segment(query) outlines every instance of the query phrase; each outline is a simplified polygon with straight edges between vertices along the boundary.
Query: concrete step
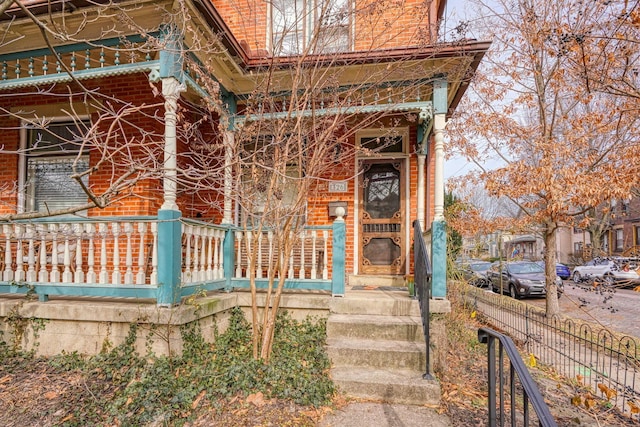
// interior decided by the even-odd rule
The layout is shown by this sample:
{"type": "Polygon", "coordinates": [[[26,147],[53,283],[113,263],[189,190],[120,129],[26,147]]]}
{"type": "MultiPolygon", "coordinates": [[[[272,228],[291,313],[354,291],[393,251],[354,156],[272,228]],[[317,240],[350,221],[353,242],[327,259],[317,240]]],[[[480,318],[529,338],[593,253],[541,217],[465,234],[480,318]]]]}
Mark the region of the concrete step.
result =
{"type": "Polygon", "coordinates": [[[330,312],[338,314],[360,314],[373,315],[396,316],[420,316],[420,309],[417,301],[401,294],[397,296],[378,296],[373,293],[367,294],[365,290],[362,294],[349,295],[342,298],[334,298],[330,304],[330,312]]]}
{"type": "Polygon", "coordinates": [[[354,339],[347,338],[327,339],[327,351],[334,366],[339,367],[351,366],[356,367],[395,369],[407,369],[424,372],[426,364],[426,349],[424,343],[409,342],[405,341],[354,339]]]}
{"type": "Polygon", "coordinates": [[[398,370],[368,369],[352,367],[338,367],[331,370],[332,379],[341,391],[351,396],[359,398],[381,400],[388,403],[393,403],[413,405],[438,405],[440,401],[440,383],[436,380],[427,380],[422,377],[423,372],[408,370],[398,370]]]}
{"type": "MultiPolygon", "coordinates": [[[[420,317],[420,312],[419,303],[417,299],[413,299],[401,292],[390,292],[381,294],[375,291],[352,291],[343,297],[339,298],[332,298],[329,304],[330,313],[343,314],[365,314],[391,316],[409,316],[420,317]]],[[[449,300],[435,300],[431,299],[429,305],[429,311],[432,313],[449,313],[451,309],[449,300]]]]}
{"type": "Polygon", "coordinates": [[[401,317],[378,315],[358,315],[332,314],[327,320],[327,336],[329,339],[336,338],[367,339],[419,342],[424,343],[424,336],[422,328],[422,321],[420,317],[401,316],[401,317]]]}

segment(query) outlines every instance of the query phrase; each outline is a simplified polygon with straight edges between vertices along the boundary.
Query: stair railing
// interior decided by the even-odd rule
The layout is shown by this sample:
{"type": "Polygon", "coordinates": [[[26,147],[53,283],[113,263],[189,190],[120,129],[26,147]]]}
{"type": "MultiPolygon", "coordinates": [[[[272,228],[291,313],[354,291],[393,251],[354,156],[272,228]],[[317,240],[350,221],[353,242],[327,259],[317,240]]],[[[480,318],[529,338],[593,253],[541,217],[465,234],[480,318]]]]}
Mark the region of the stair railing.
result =
{"type": "Polygon", "coordinates": [[[505,410],[506,402],[509,398],[510,414],[510,425],[515,426],[521,415],[525,427],[530,425],[530,415],[529,406],[533,407],[540,427],[556,427],[557,425],[535,382],[534,382],[517,349],[511,338],[488,328],[479,328],[478,333],[478,342],[488,344],[488,398],[489,426],[508,425],[508,419],[505,410]],[[508,364],[509,378],[506,378],[505,369],[508,364]],[[517,413],[519,404],[521,404],[522,415],[517,413]],[[500,344],[496,355],[496,340],[500,344]],[[509,361],[504,361],[505,352],[509,361]],[[520,391],[522,395],[521,399],[517,398],[520,391]],[[505,385],[509,386],[507,392],[505,385]],[[516,387],[519,381],[520,387],[516,387]]]}
{"type": "Polygon", "coordinates": [[[415,291],[419,302],[426,348],[426,371],[422,378],[427,379],[434,379],[431,373],[430,362],[430,332],[429,328],[430,310],[429,302],[430,302],[432,287],[432,272],[431,265],[422,232],[419,220],[413,221],[414,233],[414,240],[413,244],[414,256],[414,275],[415,291]]]}

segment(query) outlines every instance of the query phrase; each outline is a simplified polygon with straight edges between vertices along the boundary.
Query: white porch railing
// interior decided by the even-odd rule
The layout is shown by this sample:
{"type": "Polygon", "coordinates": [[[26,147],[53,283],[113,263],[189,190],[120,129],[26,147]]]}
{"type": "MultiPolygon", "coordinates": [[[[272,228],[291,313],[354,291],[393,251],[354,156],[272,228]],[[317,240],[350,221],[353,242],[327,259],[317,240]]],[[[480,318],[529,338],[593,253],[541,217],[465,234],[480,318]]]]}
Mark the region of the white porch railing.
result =
{"type": "Polygon", "coordinates": [[[3,224],[0,231],[0,266],[2,281],[9,282],[69,283],[82,284],[130,284],[141,285],[146,284],[157,285],[157,221],[149,219],[112,219],[108,220],[55,221],[3,224]]]}
{"type": "MultiPolygon", "coordinates": [[[[313,279],[329,280],[329,252],[330,248],[331,228],[327,227],[307,227],[302,232],[295,236],[294,248],[289,257],[286,279],[313,279]]],[[[236,249],[236,265],[234,277],[238,279],[248,279],[250,275],[250,261],[255,257],[254,270],[256,279],[265,279],[269,277],[270,269],[274,267],[276,262],[281,255],[279,251],[279,244],[275,241],[274,232],[266,231],[256,235],[253,231],[235,231],[236,249]]]]}
{"type": "Polygon", "coordinates": [[[225,228],[206,223],[189,220],[183,220],[182,231],[183,266],[181,279],[183,284],[200,283],[213,280],[224,279],[224,248],[225,228]]]}
{"type": "MultiPolygon", "coordinates": [[[[280,258],[279,245],[273,233],[265,232],[258,235],[256,251],[252,251],[253,240],[248,238],[251,232],[238,230],[230,227],[181,218],[177,236],[163,236],[163,226],[156,217],[100,217],[102,218],[43,220],[0,224],[0,293],[26,293],[34,290],[44,302],[50,295],[149,298],[160,301],[163,291],[171,296],[170,304],[175,304],[183,297],[202,289],[206,290],[242,288],[249,286],[249,259],[256,255],[255,274],[258,287],[264,287],[274,260],[280,258]],[[180,259],[181,270],[173,281],[170,266],[159,264],[159,245],[170,245],[179,240],[181,247],[165,252],[180,259]]],[[[335,295],[344,295],[344,279],[345,241],[344,221],[336,221],[333,225],[307,227],[295,237],[293,253],[289,255],[289,266],[286,274],[287,288],[331,291],[335,295]]]]}

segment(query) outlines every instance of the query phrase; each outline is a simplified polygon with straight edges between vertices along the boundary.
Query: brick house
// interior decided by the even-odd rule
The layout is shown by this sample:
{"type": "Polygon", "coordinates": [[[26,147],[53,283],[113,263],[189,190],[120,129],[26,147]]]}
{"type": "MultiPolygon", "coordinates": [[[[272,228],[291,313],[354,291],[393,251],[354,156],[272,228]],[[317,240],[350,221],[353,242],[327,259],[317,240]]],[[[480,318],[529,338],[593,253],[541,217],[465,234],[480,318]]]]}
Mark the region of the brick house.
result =
{"type": "MultiPolygon", "coordinates": [[[[218,165],[219,185],[200,189],[187,171],[203,172],[193,153],[201,137],[233,142],[245,122],[281,120],[286,109],[255,113],[250,104],[251,96],[272,73],[270,97],[289,107],[295,94],[287,73],[313,63],[314,69],[335,73],[319,92],[342,90],[363,95],[333,109],[320,98],[295,113],[310,118],[350,115],[344,126],[348,135],[336,148],[341,167],[324,177],[306,202],[306,223],[292,261],[287,287],[344,293],[345,283],[403,283],[404,276],[412,273],[411,249],[413,220],[418,220],[431,235],[434,297],[445,298],[444,165],[443,140],[446,120],[460,100],[489,43],[473,41],[437,45],[436,27],[444,12],[445,1],[388,3],[360,2],[186,0],[182,2],[117,1],[112,4],[71,0],[63,2],[34,1],[5,11],[0,20],[7,42],[0,46],[2,77],[0,84],[0,215],[1,292],[25,292],[25,281],[45,302],[50,295],[115,296],[155,299],[159,305],[172,305],[198,289],[246,287],[249,275],[241,228],[242,209],[233,195],[232,155],[222,152],[218,165]],[[220,103],[228,114],[211,115],[220,122],[187,137],[181,124],[198,122],[200,104],[208,98],[220,103]],[[185,52],[191,62],[201,64],[214,90],[186,66],[185,52]],[[28,14],[38,17],[48,28],[38,28],[28,14]],[[391,142],[378,148],[379,140],[392,134],[391,142]],[[340,150],[354,155],[340,160],[340,150]],[[52,34],[62,28],[65,37],[52,34]],[[67,215],[41,215],[53,211],[67,215]]],[[[262,260],[273,247],[266,244],[260,246],[262,260]]],[[[265,269],[259,266],[258,280],[264,279],[265,269]]]]}

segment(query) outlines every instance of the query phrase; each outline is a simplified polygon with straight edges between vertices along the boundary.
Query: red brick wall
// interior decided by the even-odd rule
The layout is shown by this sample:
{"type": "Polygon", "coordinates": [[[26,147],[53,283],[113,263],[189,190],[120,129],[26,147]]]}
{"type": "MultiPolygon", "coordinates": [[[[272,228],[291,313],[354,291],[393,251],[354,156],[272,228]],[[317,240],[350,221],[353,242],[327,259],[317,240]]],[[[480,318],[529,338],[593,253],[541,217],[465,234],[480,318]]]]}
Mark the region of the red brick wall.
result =
{"type": "MultiPolygon", "coordinates": [[[[106,162],[104,166],[90,175],[89,186],[98,195],[131,165],[131,159],[139,159],[149,155],[148,149],[157,154],[161,152],[162,137],[164,133],[164,126],[162,122],[154,119],[154,115],[161,117],[164,109],[162,98],[154,96],[146,75],[137,75],[117,76],[83,82],[88,88],[99,88],[101,102],[104,108],[120,112],[121,119],[113,132],[109,132],[109,125],[114,123],[111,119],[101,125],[100,130],[111,149],[112,161],[106,162]],[[138,145],[143,139],[143,133],[145,149],[138,145]],[[131,105],[139,106],[139,110],[131,109],[131,105]],[[121,152],[113,150],[117,146],[121,152]]],[[[1,187],[4,191],[0,195],[1,204],[0,212],[5,213],[15,212],[17,205],[18,154],[8,152],[19,148],[20,135],[19,131],[20,119],[5,116],[0,121],[0,142],[4,148],[0,154],[0,165],[5,166],[0,176],[1,187]]],[[[146,179],[139,182],[129,191],[124,191],[116,197],[121,198],[104,209],[91,209],[89,216],[120,215],[154,215],[161,203],[160,182],[156,179],[146,179]]],[[[27,113],[49,105],[62,104],[69,101],[68,93],[74,93],[74,88],[59,84],[54,90],[47,94],[36,93],[35,91],[23,90],[10,97],[0,98],[0,108],[27,113]]],[[[90,154],[90,165],[95,165],[102,156],[99,150],[93,149],[90,154]]],[[[54,114],[59,118],[66,114],[61,111],[54,114]]],[[[80,101],[80,97],[70,97],[76,103],[80,101]]],[[[94,112],[91,117],[95,121],[99,114],[94,112]]],[[[87,111],[77,111],[77,115],[84,115],[87,111]]]]}
{"type": "MultiPolygon", "coordinates": [[[[375,49],[423,45],[429,43],[435,29],[435,22],[437,6],[442,1],[425,2],[421,0],[369,0],[356,2],[355,34],[352,34],[356,51],[366,51],[375,49]]],[[[237,40],[246,45],[251,51],[256,52],[267,48],[268,22],[268,9],[270,2],[262,0],[212,0],[212,2],[237,40]]]]}

